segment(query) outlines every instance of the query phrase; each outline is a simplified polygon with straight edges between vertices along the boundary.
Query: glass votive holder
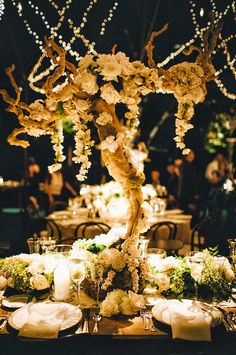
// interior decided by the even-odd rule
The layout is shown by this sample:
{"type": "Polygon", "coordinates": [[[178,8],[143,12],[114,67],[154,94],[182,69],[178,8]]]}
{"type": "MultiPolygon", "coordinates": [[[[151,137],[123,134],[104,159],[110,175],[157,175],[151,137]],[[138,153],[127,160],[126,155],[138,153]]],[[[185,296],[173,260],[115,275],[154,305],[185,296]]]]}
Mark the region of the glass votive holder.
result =
{"type": "Polygon", "coordinates": [[[153,267],[157,266],[160,261],[166,257],[166,251],[162,249],[156,248],[148,248],[147,251],[147,256],[148,264],[153,267]]]}
{"type": "Polygon", "coordinates": [[[189,252],[188,252],[186,256],[190,262],[201,264],[203,264],[205,261],[207,257],[207,254],[203,252],[199,251],[191,251],[189,252]]]}
{"type": "Polygon", "coordinates": [[[67,256],[69,256],[72,249],[72,246],[67,244],[56,244],[49,246],[47,249],[47,254],[52,254],[50,253],[62,255],[66,257],[67,256]]]}
{"type": "Polygon", "coordinates": [[[35,253],[39,253],[40,251],[40,240],[39,238],[35,238],[31,237],[32,238],[28,238],[27,241],[29,252],[30,254],[35,253]]]}

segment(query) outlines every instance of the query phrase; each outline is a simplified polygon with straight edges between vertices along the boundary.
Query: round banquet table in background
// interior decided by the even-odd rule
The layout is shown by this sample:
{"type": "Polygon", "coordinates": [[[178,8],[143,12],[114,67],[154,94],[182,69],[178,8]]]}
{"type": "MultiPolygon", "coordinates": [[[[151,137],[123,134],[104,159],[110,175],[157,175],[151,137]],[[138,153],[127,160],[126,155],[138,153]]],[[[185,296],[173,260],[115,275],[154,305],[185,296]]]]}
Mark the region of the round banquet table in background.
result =
{"type": "MultiPolygon", "coordinates": [[[[127,220],[115,219],[93,218],[88,218],[88,209],[83,208],[79,210],[77,214],[74,214],[70,211],[58,211],[51,214],[46,218],[55,222],[61,230],[62,236],[61,242],[65,242],[73,237],[75,229],[80,223],[89,222],[89,221],[96,222],[103,222],[107,224],[112,228],[113,227],[125,226],[127,220]]],[[[183,214],[181,210],[168,210],[162,215],[156,215],[152,217],[150,221],[151,225],[159,222],[163,222],[167,221],[174,222],[177,226],[177,232],[176,239],[181,240],[186,245],[191,245],[191,229],[190,225],[192,216],[183,214]]],[[[164,228],[161,233],[160,239],[166,239],[166,234],[164,228]]]]}

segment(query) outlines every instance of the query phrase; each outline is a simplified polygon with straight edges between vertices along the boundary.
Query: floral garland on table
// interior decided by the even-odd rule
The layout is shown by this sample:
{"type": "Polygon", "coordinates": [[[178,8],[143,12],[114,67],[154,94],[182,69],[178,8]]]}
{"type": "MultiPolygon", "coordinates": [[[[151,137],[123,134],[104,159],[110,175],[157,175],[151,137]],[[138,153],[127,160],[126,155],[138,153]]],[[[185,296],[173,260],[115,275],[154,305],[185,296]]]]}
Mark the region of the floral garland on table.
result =
{"type": "MultiPolygon", "coordinates": [[[[143,288],[152,286],[152,290],[158,297],[175,298],[191,298],[196,295],[196,290],[200,298],[207,300],[214,298],[219,301],[225,300],[226,301],[231,297],[235,286],[235,275],[227,258],[213,255],[207,250],[196,254],[191,260],[189,257],[174,257],[172,256],[161,258],[156,255],[148,255],[146,267],[146,273],[142,275],[143,279],[143,288]]],[[[73,244],[72,255],[81,259],[81,252],[87,252],[94,254],[89,259],[91,262],[84,281],[82,284],[85,293],[95,298],[95,294],[97,289],[97,282],[99,281],[101,299],[104,299],[101,305],[101,313],[105,316],[115,315],[120,313],[128,315],[136,313],[139,304],[141,310],[144,301],[143,296],[137,298],[135,294],[129,292],[132,277],[127,268],[121,248],[124,233],[121,228],[114,228],[107,235],[103,234],[89,240],[78,240],[73,244]],[[125,300],[122,306],[122,296],[125,300]]]]}
{"type": "MultiPolygon", "coordinates": [[[[107,235],[103,234],[87,240],[79,240],[74,243],[70,255],[71,259],[77,258],[86,261],[86,275],[82,285],[83,290],[90,296],[96,297],[97,287],[99,283],[101,299],[100,310],[101,314],[107,317],[120,314],[129,316],[135,314],[141,309],[145,307],[145,297],[132,291],[131,290],[133,280],[126,263],[121,247],[124,240],[124,228],[113,228],[107,235]]],[[[218,301],[229,300],[235,290],[235,275],[227,258],[212,255],[207,250],[195,254],[191,259],[187,257],[167,257],[161,258],[156,255],[148,255],[146,273],[142,275],[143,281],[143,289],[151,286],[157,297],[174,298],[180,299],[185,298],[191,298],[196,295],[196,289],[200,299],[209,300],[213,298],[218,301]]],[[[9,287],[17,292],[27,293],[31,297],[38,296],[43,292],[50,289],[53,283],[53,272],[57,262],[51,255],[21,254],[0,260],[0,290],[9,287]]]]}
{"type": "MultiPolygon", "coordinates": [[[[18,134],[25,133],[32,136],[50,135],[55,155],[55,163],[48,168],[50,172],[58,170],[65,159],[63,152],[63,120],[70,118],[74,126],[75,132],[75,148],[73,160],[81,165],[77,178],[83,181],[91,164],[89,158],[94,141],[91,137],[90,125],[93,123],[97,128],[100,141],[102,158],[112,177],[121,184],[125,196],[129,202],[129,218],[124,240],[121,246],[122,255],[132,280],[131,288],[135,293],[139,290],[141,280],[146,272],[146,263],[140,259],[140,252],[137,247],[140,234],[148,229],[147,206],[144,204],[141,187],[145,179],[143,172],[139,170],[139,166],[132,156],[130,143],[136,132],[139,122],[139,107],[142,97],[152,92],[173,93],[177,99],[179,104],[176,123],[177,146],[182,149],[184,154],[188,153],[183,140],[186,131],[191,128],[189,122],[194,112],[193,105],[204,100],[206,93],[206,82],[214,78],[214,68],[211,63],[211,56],[214,50],[219,32],[219,28],[211,25],[204,35],[204,50],[196,48],[191,48],[188,54],[197,49],[199,53],[195,63],[182,63],[165,70],[156,67],[153,57],[153,40],[168,28],[165,25],[161,31],[153,33],[146,47],[148,56],[148,67],[138,61],[131,62],[125,54],[120,52],[115,53],[115,46],[111,54],[87,55],[81,59],[77,67],[66,59],[66,52],[51,39],[46,42],[45,50],[49,59],[54,63],[55,69],[42,86],[42,90],[46,96],[44,100],[37,100],[29,105],[20,101],[21,92],[12,75],[15,66],[6,69],[7,74],[16,93],[16,98],[11,98],[6,90],[0,90],[3,99],[9,104],[8,111],[16,113],[21,127],[14,130],[8,138],[10,144],[26,147],[29,145],[28,141],[19,139],[18,134]],[[117,104],[123,104],[126,108],[124,124],[118,117],[116,111],[117,104]],[[62,85],[56,85],[65,73],[67,78],[62,85]]],[[[115,276],[115,272],[110,272],[107,277],[111,284],[115,276]]]]}
{"type": "Polygon", "coordinates": [[[46,256],[41,255],[37,254],[21,254],[14,256],[10,257],[0,260],[0,290],[7,288],[13,289],[15,292],[26,293],[31,297],[35,296],[37,297],[46,292],[48,292],[52,285],[53,281],[53,271],[55,267],[55,262],[53,263],[52,259],[46,256]]]}
{"type": "Polygon", "coordinates": [[[176,298],[190,298],[195,295],[197,291],[199,297],[206,300],[214,298],[219,301],[225,300],[225,301],[229,299],[235,286],[235,274],[227,258],[215,256],[211,255],[208,250],[198,253],[190,260],[188,256],[183,258],[171,256],[163,259],[153,259],[149,261],[150,271],[148,278],[150,280],[150,284],[157,288],[157,291],[160,296],[176,298]]]}

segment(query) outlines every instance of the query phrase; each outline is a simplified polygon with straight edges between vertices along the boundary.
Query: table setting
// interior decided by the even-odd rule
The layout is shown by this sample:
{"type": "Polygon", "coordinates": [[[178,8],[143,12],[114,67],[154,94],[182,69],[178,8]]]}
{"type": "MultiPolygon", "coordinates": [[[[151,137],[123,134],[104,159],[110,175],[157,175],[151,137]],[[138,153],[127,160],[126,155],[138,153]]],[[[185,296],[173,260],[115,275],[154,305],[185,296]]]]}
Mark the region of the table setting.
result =
{"type": "Polygon", "coordinates": [[[234,265],[230,264],[228,258],[216,255],[216,249],[190,253],[184,257],[167,256],[164,250],[154,248],[149,250],[146,244],[140,241],[140,263],[145,263],[147,271],[136,292],[130,288],[131,277],[129,273],[120,248],[123,242],[124,228],[112,228],[108,235],[102,234],[92,239],[78,240],[72,246],[64,245],[49,246],[42,253],[20,254],[0,260],[0,284],[1,292],[0,333],[1,337],[13,336],[21,341],[44,341],[77,335],[117,337],[126,339],[140,337],[146,339],[169,339],[196,342],[214,342],[219,334],[224,336],[236,334],[236,306],[234,265]]]}

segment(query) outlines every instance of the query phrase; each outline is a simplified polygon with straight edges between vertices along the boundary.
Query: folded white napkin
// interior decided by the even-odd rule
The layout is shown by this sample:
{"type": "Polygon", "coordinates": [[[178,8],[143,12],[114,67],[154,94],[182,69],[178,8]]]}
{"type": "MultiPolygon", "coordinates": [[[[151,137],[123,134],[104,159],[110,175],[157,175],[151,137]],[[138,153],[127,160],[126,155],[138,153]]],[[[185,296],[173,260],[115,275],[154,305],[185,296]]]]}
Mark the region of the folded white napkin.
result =
{"type": "Polygon", "coordinates": [[[23,337],[38,338],[44,338],[48,339],[57,338],[59,331],[64,320],[68,312],[67,308],[60,308],[54,311],[51,315],[39,314],[37,310],[32,309],[29,313],[28,319],[20,330],[18,335],[23,337]]]}
{"type": "Polygon", "coordinates": [[[178,301],[174,303],[169,303],[169,313],[173,339],[180,339],[196,341],[211,341],[211,317],[207,314],[201,310],[201,308],[193,303],[185,303],[178,301]]]}

